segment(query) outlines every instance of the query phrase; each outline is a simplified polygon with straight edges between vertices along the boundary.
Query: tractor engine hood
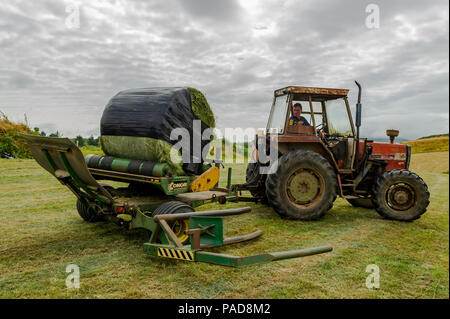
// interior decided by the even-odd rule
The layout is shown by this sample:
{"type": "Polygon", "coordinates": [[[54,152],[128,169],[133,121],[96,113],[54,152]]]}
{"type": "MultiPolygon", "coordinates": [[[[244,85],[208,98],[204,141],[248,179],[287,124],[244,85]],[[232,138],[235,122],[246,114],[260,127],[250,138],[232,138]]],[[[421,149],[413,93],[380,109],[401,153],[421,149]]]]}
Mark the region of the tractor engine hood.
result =
{"type": "Polygon", "coordinates": [[[411,147],[407,145],[403,144],[394,143],[372,142],[368,142],[368,146],[372,146],[372,151],[369,157],[370,160],[385,161],[387,164],[386,170],[390,171],[394,169],[408,169],[410,161],[411,153],[411,147]]]}

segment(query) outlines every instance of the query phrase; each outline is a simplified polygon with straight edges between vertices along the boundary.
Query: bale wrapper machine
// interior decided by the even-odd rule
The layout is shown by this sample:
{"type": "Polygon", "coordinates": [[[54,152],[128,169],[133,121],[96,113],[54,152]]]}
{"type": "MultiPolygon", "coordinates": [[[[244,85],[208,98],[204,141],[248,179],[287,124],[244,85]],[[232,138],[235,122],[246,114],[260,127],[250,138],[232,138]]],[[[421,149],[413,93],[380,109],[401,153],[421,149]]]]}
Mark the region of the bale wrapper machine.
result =
{"type": "Polygon", "coordinates": [[[67,138],[55,138],[32,135],[23,135],[36,161],[62,184],[69,188],[77,198],[77,211],[86,222],[108,220],[129,229],[142,228],[147,230],[151,233],[149,242],[144,243],[144,251],[151,256],[189,261],[198,261],[234,267],[238,267],[329,252],[332,248],[327,246],[260,254],[252,256],[235,256],[207,251],[207,249],[252,240],[262,235],[262,231],[258,230],[250,234],[233,237],[223,237],[223,217],[251,212],[251,207],[196,212],[194,208],[208,203],[217,202],[221,204],[239,201],[254,201],[254,198],[241,196],[230,183],[231,179],[231,169],[228,170],[228,182],[226,188],[218,188],[220,174],[219,163],[214,161],[203,166],[201,175],[171,176],[170,170],[164,170],[164,163],[132,163],[122,159],[89,156],[85,158],[79,148],[67,138]],[[127,171],[128,167],[138,167],[142,169],[146,165],[152,166],[145,175],[127,171]],[[97,181],[109,180],[127,183],[127,187],[113,187],[97,181]],[[101,166],[100,160],[110,164],[101,166]]]}

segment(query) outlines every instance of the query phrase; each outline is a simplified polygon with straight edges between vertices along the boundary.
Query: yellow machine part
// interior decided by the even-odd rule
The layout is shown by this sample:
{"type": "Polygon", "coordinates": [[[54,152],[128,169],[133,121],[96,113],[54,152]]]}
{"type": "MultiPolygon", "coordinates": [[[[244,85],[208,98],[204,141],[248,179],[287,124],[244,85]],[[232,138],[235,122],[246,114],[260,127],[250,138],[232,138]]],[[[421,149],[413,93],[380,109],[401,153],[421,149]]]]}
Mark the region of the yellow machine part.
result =
{"type": "Polygon", "coordinates": [[[211,167],[206,171],[195,179],[190,185],[190,191],[192,192],[196,192],[207,191],[211,189],[218,183],[220,176],[220,171],[218,167],[211,167]]]}

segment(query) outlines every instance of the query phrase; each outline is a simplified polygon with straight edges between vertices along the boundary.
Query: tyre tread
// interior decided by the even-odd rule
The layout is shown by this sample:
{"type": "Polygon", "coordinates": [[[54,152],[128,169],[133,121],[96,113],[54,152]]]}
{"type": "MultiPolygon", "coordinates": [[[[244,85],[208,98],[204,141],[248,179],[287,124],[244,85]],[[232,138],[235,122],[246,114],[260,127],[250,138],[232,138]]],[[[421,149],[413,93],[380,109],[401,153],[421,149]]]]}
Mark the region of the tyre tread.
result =
{"type": "Polygon", "coordinates": [[[425,213],[428,206],[430,202],[429,199],[430,195],[428,187],[421,177],[415,173],[408,170],[394,169],[386,172],[377,178],[374,184],[373,189],[373,193],[372,202],[378,214],[384,218],[389,219],[405,221],[412,221],[417,219],[421,217],[421,215],[425,213]],[[396,215],[386,208],[383,204],[383,200],[384,196],[382,193],[382,189],[386,183],[390,180],[397,177],[402,177],[407,179],[412,178],[412,180],[418,183],[419,191],[423,191],[423,196],[419,196],[421,197],[417,206],[417,211],[413,215],[406,218],[400,215],[396,215]]]}
{"type": "Polygon", "coordinates": [[[288,153],[280,157],[277,162],[272,165],[278,165],[276,172],[267,176],[266,183],[266,193],[269,203],[282,218],[289,219],[312,220],[317,220],[323,217],[326,213],[329,210],[333,207],[333,203],[337,196],[337,179],[334,169],[326,159],[317,153],[307,150],[297,150],[288,153]],[[283,204],[280,192],[282,188],[281,185],[281,180],[282,168],[286,166],[288,163],[300,159],[306,161],[311,161],[316,162],[325,169],[324,179],[329,181],[331,190],[325,195],[327,199],[322,205],[323,207],[303,217],[292,216],[285,208],[283,204]]]}

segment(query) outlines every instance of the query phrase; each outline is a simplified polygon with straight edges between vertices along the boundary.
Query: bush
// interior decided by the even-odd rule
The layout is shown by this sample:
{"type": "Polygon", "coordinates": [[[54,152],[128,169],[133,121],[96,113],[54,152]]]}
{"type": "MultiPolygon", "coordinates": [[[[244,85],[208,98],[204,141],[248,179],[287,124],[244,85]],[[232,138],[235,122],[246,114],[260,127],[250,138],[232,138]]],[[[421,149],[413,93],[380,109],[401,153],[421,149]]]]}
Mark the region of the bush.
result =
{"type": "Polygon", "coordinates": [[[28,147],[25,142],[20,139],[20,133],[29,134],[39,134],[29,128],[27,124],[19,123],[15,123],[9,120],[7,116],[0,112],[0,152],[4,152],[11,153],[14,157],[19,158],[32,158],[31,153],[28,147]]]}

